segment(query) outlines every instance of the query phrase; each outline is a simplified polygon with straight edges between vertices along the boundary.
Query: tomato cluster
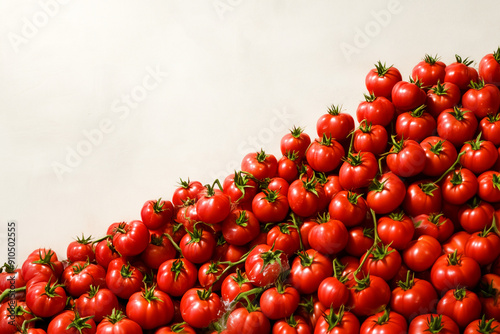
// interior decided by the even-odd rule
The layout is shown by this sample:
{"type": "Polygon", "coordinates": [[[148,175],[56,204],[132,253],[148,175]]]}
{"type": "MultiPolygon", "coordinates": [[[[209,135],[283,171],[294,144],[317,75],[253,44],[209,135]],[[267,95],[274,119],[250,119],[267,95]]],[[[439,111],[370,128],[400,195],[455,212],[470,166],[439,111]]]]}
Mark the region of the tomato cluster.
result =
{"type": "Polygon", "coordinates": [[[111,223],[102,239],[92,240],[83,236],[67,246],[67,260],[60,261],[52,249],[35,249],[18,270],[6,264],[0,274],[0,333],[7,333],[288,333],[500,333],[500,282],[500,238],[496,223],[500,218],[500,49],[482,59],[476,71],[469,60],[456,56],[456,62],[448,65],[427,54],[412,70],[410,79],[404,82],[398,69],[379,63],[366,76],[367,95],[356,111],[357,128],[353,117],[334,106],[318,119],[315,139],[296,126],[280,140],[281,158],[262,151],[249,153],[242,160],[241,169],[223,180],[204,185],[197,181],[182,181],[169,200],[150,200],[143,204],[139,220],[111,223]]]}

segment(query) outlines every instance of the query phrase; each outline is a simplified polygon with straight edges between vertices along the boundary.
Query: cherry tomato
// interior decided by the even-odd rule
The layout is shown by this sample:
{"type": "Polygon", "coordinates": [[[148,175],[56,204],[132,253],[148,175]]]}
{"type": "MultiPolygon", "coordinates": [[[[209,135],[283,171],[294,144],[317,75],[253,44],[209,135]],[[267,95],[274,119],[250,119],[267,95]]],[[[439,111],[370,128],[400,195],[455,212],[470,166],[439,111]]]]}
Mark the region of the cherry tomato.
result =
{"type": "Polygon", "coordinates": [[[365,84],[367,89],[370,94],[377,96],[381,96],[391,100],[391,95],[393,86],[398,82],[402,80],[402,76],[398,69],[393,66],[387,66],[379,61],[376,65],[374,69],[370,70],[365,79],[365,84]]]}
{"type": "Polygon", "coordinates": [[[370,95],[365,95],[365,101],[361,102],[358,106],[356,112],[356,116],[359,123],[364,120],[368,123],[375,125],[387,126],[392,120],[395,113],[395,109],[393,103],[388,99],[382,96],[378,97],[372,94],[370,95]]]}
{"type": "Polygon", "coordinates": [[[391,94],[393,103],[396,109],[403,112],[412,110],[424,104],[427,96],[425,91],[422,87],[422,82],[419,80],[414,81],[412,78],[409,82],[405,81],[400,81],[394,85],[391,94]]]}
{"type": "Polygon", "coordinates": [[[422,105],[411,111],[407,111],[402,113],[397,117],[395,129],[398,139],[411,139],[420,142],[427,137],[432,135],[436,129],[436,122],[433,116],[428,112],[426,112],[426,105],[422,105]]]}
{"type": "Polygon", "coordinates": [[[375,155],[379,155],[384,152],[387,145],[388,140],[388,136],[387,131],[382,125],[372,124],[365,121],[367,120],[362,120],[358,128],[354,133],[353,147],[356,152],[364,151],[362,152],[370,152],[375,155]]]}
{"type": "Polygon", "coordinates": [[[479,76],[485,80],[485,82],[496,85],[496,86],[500,86],[500,46],[495,52],[485,55],[481,60],[479,64],[478,73],[479,71],[479,76]]]}
{"type": "MultiPolygon", "coordinates": [[[[427,93],[427,98],[425,103],[426,107],[426,111],[431,114],[435,118],[437,118],[441,112],[447,109],[452,108],[460,102],[461,98],[461,92],[458,86],[451,82],[445,82],[443,83],[439,82],[430,88],[427,93]]],[[[468,82],[466,86],[467,88],[468,82]]]]}
{"type": "Polygon", "coordinates": [[[456,147],[460,147],[465,141],[471,140],[474,136],[478,123],[477,119],[472,111],[468,109],[455,106],[454,108],[446,109],[440,113],[437,119],[437,132],[440,137],[449,141],[456,147]]]}
{"type": "Polygon", "coordinates": [[[443,82],[446,74],[445,70],[446,66],[437,56],[433,57],[427,54],[426,54],[423,60],[416,65],[412,70],[412,79],[416,81],[419,80],[421,81],[423,86],[427,87],[431,87],[439,82],[443,82]]]}
{"type": "Polygon", "coordinates": [[[306,158],[308,163],[315,171],[322,172],[328,172],[332,171],[338,167],[345,153],[344,149],[341,144],[337,141],[325,135],[323,135],[322,139],[317,139],[311,143],[306,153],[306,158]]]}
{"type": "Polygon", "coordinates": [[[311,140],[308,134],[304,133],[304,129],[295,127],[292,128],[288,134],[285,135],[281,138],[280,145],[281,152],[284,156],[288,152],[295,153],[298,159],[305,157],[305,153],[311,142],[311,140]]]}
{"type": "Polygon", "coordinates": [[[354,119],[350,114],[341,112],[341,107],[333,105],[327,110],[327,113],[321,116],[318,120],[316,126],[318,136],[321,138],[326,134],[326,137],[334,139],[340,142],[345,141],[347,137],[354,129],[354,119]]]}
{"type": "Polygon", "coordinates": [[[456,60],[457,61],[453,63],[446,66],[445,70],[446,74],[445,75],[444,82],[454,83],[459,87],[461,91],[466,91],[471,81],[477,82],[478,78],[478,73],[476,69],[470,66],[474,61],[467,58],[463,59],[458,55],[455,55],[456,60]]]}

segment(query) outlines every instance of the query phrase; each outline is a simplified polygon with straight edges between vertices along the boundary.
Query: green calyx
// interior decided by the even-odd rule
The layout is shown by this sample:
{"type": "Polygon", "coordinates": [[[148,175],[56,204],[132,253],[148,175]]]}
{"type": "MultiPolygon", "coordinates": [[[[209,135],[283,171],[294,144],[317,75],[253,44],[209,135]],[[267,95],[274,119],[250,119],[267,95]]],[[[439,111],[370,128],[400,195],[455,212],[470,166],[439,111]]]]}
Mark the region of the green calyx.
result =
{"type": "Polygon", "coordinates": [[[261,163],[265,161],[269,155],[265,153],[265,152],[262,148],[260,152],[257,152],[256,159],[257,161],[261,163]]]}
{"type": "Polygon", "coordinates": [[[277,262],[281,264],[281,258],[280,258],[283,252],[280,250],[269,250],[269,251],[261,253],[260,256],[263,261],[263,266],[262,264],[261,272],[263,272],[265,268],[269,265],[277,262]]]}
{"type": "Polygon", "coordinates": [[[50,298],[60,297],[60,295],[55,292],[56,289],[60,287],[64,287],[64,285],[62,284],[55,284],[58,282],[51,284],[50,279],[49,280],[45,286],[45,292],[41,295],[45,295],[50,298]]]}
{"type": "Polygon", "coordinates": [[[469,58],[467,57],[464,59],[463,59],[457,54],[456,53],[455,58],[457,63],[461,63],[467,66],[470,66],[473,62],[473,60],[469,60],[469,58]]]}
{"type": "Polygon", "coordinates": [[[415,283],[414,277],[414,273],[411,273],[408,269],[406,279],[405,281],[398,281],[398,286],[405,291],[412,289],[415,283]]]}
{"type": "Polygon", "coordinates": [[[444,87],[446,86],[439,81],[438,81],[435,87],[431,88],[430,91],[434,94],[438,96],[442,96],[447,95],[447,93],[448,89],[444,87]]]}
{"type": "Polygon", "coordinates": [[[273,203],[277,201],[280,195],[279,190],[277,190],[263,189],[263,192],[265,195],[264,199],[271,203],[273,203]]]}
{"type": "Polygon", "coordinates": [[[125,314],[120,310],[114,308],[109,316],[105,316],[104,318],[108,320],[111,324],[115,324],[118,323],[125,318],[126,318],[125,314]]]}
{"type": "Polygon", "coordinates": [[[494,53],[492,54],[494,59],[499,63],[500,63],[500,47],[498,47],[496,51],[492,52],[494,53]]]}
{"type": "Polygon", "coordinates": [[[453,109],[453,111],[447,112],[451,115],[452,115],[456,120],[461,121],[464,119],[465,112],[466,113],[471,111],[465,110],[465,111],[460,108],[456,106],[454,106],[453,109]]]}
{"type": "Polygon", "coordinates": [[[485,87],[486,83],[485,83],[484,79],[481,79],[476,82],[475,82],[471,80],[470,85],[469,83],[469,88],[475,89],[476,90],[480,90],[485,87]]]}
{"type": "Polygon", "coordinates": [[[165,211],[164,206],[165,202],[162,201],[160,196],[160,198],[156,201],[155,200],[153,207],[153,211],[157,214],[162,212],[165,211]]]}
{"type": "Polygon", "coordinates": [[[155,295],[155,291],[156,285],[153,285],[149,287],[145,284],[145,288],[141,295],[148,303],[151,303],[153,301],[164,302],[160,298],[155,295]]]}
{"type": "Polygon", "coordinates": [[[319,141],[319,144],[323,146],[331,146],[332,144],[332,138],[327,136],[326,133],[323,133],[323,135],[321,141],[319,141]]]}
{"type": "Polygon", "coordinates": [[[298,257],[300,258],[300,262],[302,267],[309,267],[313,264],[314,260],[314,256],[311,256],[304,251],[302,251],[297,253],[298,257]]]}
{"type": "Polygon", "coordinates": [[[392,145],[391,153],[399,153],[403,148],[405,143],[405,139],[402,139],[399,141],[396,140],[396,135],[392,135],[391,137],[392,145]]]}
{"type": "Polygon", "coordinates": [[[492,318],[486,321],[485,314],[483,313],[482,317],[479,322],[478,325],[477,332],[483,334],[491,334],[495,332],[495,331],[498,327],[498,325],[493,327],[492,327],[495,320],[496,319],[492,318]]]}
{"type": "Polygon", "coordinates": [[[81,318],[79,314],[75,309],[74,314],[74,319],[66,328],[66,330],[70,330],[72,328],[76,329],[80,334],[85,329],[90,329],[92,328],[91,324],[87,323],[88,320],[94,317],[93,315],[82,318],[81,318]]]}
{"type": "Polygon", "coordinates": [[[247,214],[245,210],[242,210],[239,215],[235,222],[237,225],[243,227],[247,227],[248,225],[248,218],[247,214]]]}
{"type": "Polygon", "coordinates": [[[390,245],[377,244],[377,245],[373,250],[371,254],[373,259],[377,261],[381,261],[385,259],[389,254],[395,251],[394,249],[389,249],[390,245]]]}
{"type": "Polygon", "coordinates": [[[363,119],[360,123],[358,129],[363,133],[370,133],[372,129],[372,124],[371,122],[367,122],[366,119],[363,119]]]}
{"type": "Polygon", "coordinates": [[[428,329],[425,330],[428,331],[431,333],[439,333],[444,328],[444,324],[442,322],[442,315],[437,316],[433,316],[432,313],[427,320],[427,323],[428,329]]]}
{"type": "Polygon", "coordinates": [[[184,269],[184,262],[180,259],[176,259],[172,264],[171,268],[171,272],[174,272],[174,281],[178,281],[177,280],[180,274],[184,269]]]}
{"type": "Polygon", "coordinates": [[[433,182],[428,182],[430,183],[421,183],[418,185],[422,192],[427,195],[430,196],[434,196],[434,191],[435,191],[440,188],[433,182]]]}
{"type": "Polygon", "coordinates": [[[371,103],[375,101],[377,97],[376,97],[374,93],[370,93],[372,94],[364,94],[365,101],[369,103],[371,103]]]}
{"type": "Polygon", "coordinates": [[[380,77],[384,77],[393,66],[394,65],[386,66],[386,63],[382,64],[381,61],[379,61],[374,65],[378,76],[380,77]]]}
{"type": "Polygon", "coordinates": [[[390,310],[387,308],[386,307],[383,314],[377,318],[376,323],[378,325],[383,325],[388,323],[390,319],[390,310]]]}
{"type": "Polygon", "coordinates": [[[81,238],[79,237],[78,236],[76,240],[78,244],[86,245],[92,243],[92,236],[90,236],[87,238],[85,237],[83,233],[82,234],[81,238]]]}
{"type": "Polygon", "coordinates": [[[53,252],[50,248],[48,251],[47,250],[43,256],[42,254],[42,250],[39,250],[39,260],[36,260],[31,263],[33,263],[45,265],[48,265],[53,271],[54,269],[52,260],[52,256],[55,255],[54,250],[53,252]]]}
{"type": "Polygon", "coordinates": [[[357,205],[359,200],[359,198],[363,196],[363,194],[359,194],[349,191],[348,190],[347,198],[350,203],[354,205],[357,205]]]}
{"type": "Polygon", "coordinates": [[[434,57],[427,54],[424,56],[424,60],[427,64],[431,65],[435,65],[438,62],[440,58],[437,55],[435,56],[434,57]]]}
{"type": "Polygon", "coordinates": [[[456,266],[456,265],[460,264],[461,260],[461,254],[458,254],[458,252],[456,249],[454,252],[447,255],[447,257],[448,265],[452,266],[456,266]]]}
{"type": "Polygon", "coordinates": [[[123,278],[128,278],[132,277],[133,271],[134,273],[135,268],[131,266],[131,264],[127,262],[127,264],[122,265],[122,267],[120,273],[123,278]]]}
{"type": "Polygon", "coordinates": [[[300,127],[296,127],[294,126],[290,131],[291,135],[295,138],[298,139],[300,136],[304,131],[304,129],[300,127]]]}
{"type": "Polygon", "coordinates": [[[341,113],[342,109],[342,106],[332,104],[328,109],[327,111],[328,113],[329,114],[333,116],[337,116],[341,113]]]}
{"type": "Polygon", "coordinates": [[[312,193],[318,197],[319,197],[319,195],[316,189],[316,187],[318,183],[314,174],[313,175],[311,178],[303,179],[302,178],[302,183],[305,190],[312,193]]]}
{"type": "Polygon", "coordinates": [[[443,217],[443,213],[432,213],[427,217],[428,221],[437,226],[441,226],[446,220],[444,220],[441,222],[440,223],[440,218],[443,217]]]}
{"type": "Polygon", "coordinates": [[[426,107],[426,105],[424,104],[418,107],[414,110],[410,112],[410,115],[413,117],[418,118],[422,116],[425,111],[426,107]]]}
{"type": "Polygon", "coordinates": [[[465,143],[468,144],[469,144],[472,150],[476,151],[481,149],[482,143],[485,141],[481,140],[482,132],[479,132],[479,133],[475,140],[469,141],[465,143]]]}
{"type": "Polygon", "coordinates": [[[445,140],[440,140],[433,145],[431,143],[430,147],[430,151],[439,156],[444,149],[443,146],[443,142],[444,144],[445,140]]]}
{"type": "Polygon", "coordinates": [[[406,216],[403,210],[399,212],[392,212],[387,216],[391,219],[395,221],[402,221],[405,217],[406,216]]]}
{"type": "Polygon", "coordinates": [[[323,316],[328,325],[328,332],[329,332],[335,328],[336,326],[340,325],[343,319],[344,313],[344,305],[341,305],[337,314],[334,312],[333,307],[330,307],[330,309],[329,314],[324,314],[323,316]]]}
{"type": "Polygon", "coordinates": [[[466,296],[466,292],[467,292],[465,288],[461,287],[453,290],[453,294],[454,298],[458,301],[462,301],[466,296]]]}

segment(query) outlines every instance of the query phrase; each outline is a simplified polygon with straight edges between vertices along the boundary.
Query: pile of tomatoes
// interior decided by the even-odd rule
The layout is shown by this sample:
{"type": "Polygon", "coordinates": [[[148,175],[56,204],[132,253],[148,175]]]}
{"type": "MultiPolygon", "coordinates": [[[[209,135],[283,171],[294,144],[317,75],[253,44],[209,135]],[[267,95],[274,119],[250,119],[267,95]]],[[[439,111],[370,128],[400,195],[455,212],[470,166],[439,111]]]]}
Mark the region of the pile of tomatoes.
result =
{"type": "Polygon", "coordinates": [[[280,159],[264,151],[248,153],[242,160],[241,169],[223,180],[204,185],[197,181],[182,181],[169,200],[147,200],[140,213],[140,220],[110,224],[102,239],[81,238],[68,244],[66,260],[61,261],[52,249],[36,249],[18,269],[5,265],[0,277],[0,333],[302,333],[500,333],[500,237],[496,222],[500,221],[500,48],[480,61],[477,71],[470,60],[456,56],[456,62],[446,65],[436,57],[427,56],[412,69],[410,80],[404,82],[397,68],[379,63],[365,76],[367,92],[354,117],[334,105],[318,119],[315,140],[296,126],[282,138],[280,159]]]}

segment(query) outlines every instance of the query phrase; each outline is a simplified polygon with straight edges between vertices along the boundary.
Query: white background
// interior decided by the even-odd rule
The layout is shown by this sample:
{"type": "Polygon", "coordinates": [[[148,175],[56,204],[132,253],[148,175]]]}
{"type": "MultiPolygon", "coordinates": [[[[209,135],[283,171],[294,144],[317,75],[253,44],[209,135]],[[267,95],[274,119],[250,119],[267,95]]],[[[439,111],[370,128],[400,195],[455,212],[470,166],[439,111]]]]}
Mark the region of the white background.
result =
{"type": "Polygon", "coordinates": [[[184,1],[47,0],[33,1],[1,0],[0,6],[0,262],[7,259],[6,228],[9,219],[18,221],[17,260],[20,265],[32,249],[49,246],[65,259],[67,244],[82,233],[96,237],[103,236],[108,225],[114,222],[138,219],[144,201],[161,197],[170,199],[179,178],[212,182],[215,177],[222,178],[237,168],[244,154],[263,148],[279,157],[279,140],[293,125],[305,127],[311,137],[316,138],[315,122],[330,104],[343,104],[345,112],[354,113],[365,92],[364,77],[378,60],[395,65],[407,79],[412,68],[426,54],[439,55],[446,64],[452,62],[456,53],[476,60],[499,47],[500,15],[498,1],[357,1],[224,0],[184,1]],[[149,74],[156,71],[156,82],[149,74]]]}

